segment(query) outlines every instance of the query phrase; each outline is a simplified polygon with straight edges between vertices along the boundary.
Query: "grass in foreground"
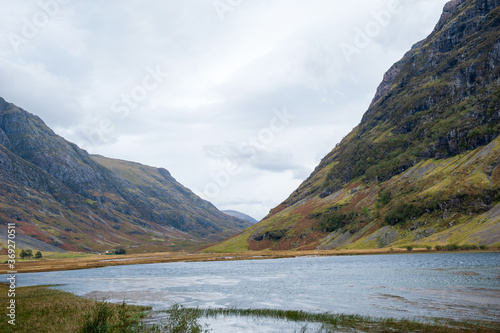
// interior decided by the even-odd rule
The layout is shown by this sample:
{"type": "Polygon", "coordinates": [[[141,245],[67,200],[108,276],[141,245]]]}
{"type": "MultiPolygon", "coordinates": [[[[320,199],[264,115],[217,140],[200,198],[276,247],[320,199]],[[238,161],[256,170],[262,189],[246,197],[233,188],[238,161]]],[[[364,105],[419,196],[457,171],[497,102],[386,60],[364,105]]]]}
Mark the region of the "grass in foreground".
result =
{"type": "MultiPolygon", "coordinates": [[[[8,323],[9,318],[5,315],[7,305],[10,299],[8,295],[8,286],[0,283],[0,303],[3,310],[0,323],[0,332],[38,333],[71,332],[77,332],[84,327],[85,323],[92,320],[93,314],[107,308],[113,315],[107,319],[108,327],[117,327],[125,323],[139,322],[140,317],[144,316],[150,307],[111,304],[87,299],[62,291],[47,288],[47,286],[21,287],[16,288],[15,302],[16,306],[16,313],[15,327],[8,323]]],[[[103,333],[112,331],[99,331],[103,333]]]]}
{"type": "MultiPolygon", "coordinates": [[[[51,289],[46,286],[36,286],[32,287],[17,287],[15,297],[16,311],[15,326],[8,323],[9,318],[3,314],[0,323],[0,332],[33,333],[52,333],[56,332],[65,333],[200,333],[206,333],[210,331],[198,323],[199,313],[194,309],[188,309],[178,305],[172,306],[168,311],[169,317],[166,322],[155,325],[143,325],[140,320],[150,311],[152,307],[107,303],[83,298],[67,292],[51,289]]],[[[8,286],[2,283],[0,287],[0,306],[5,310],[9,302],[8,286]]]]}
{"type": "MultiPolygon", "coordinates": [[[[206,333],[212,331],[207,327],[203,327],[198,320],[203,317],[211,317],[244,316],[256,318],[266,318],[304,323],[318,323],[323,326],[318,332],[339,332],[346,331],[369,332],[445,332],[455,333],[466,332],[500,332],[500,323],[479,321],[470,322],[449,320],[436,320],[432,322],[422,322],[413,320],[377,318],[355,315],[320,313],[312,313],[301,311],[265,309],[198,309],[186,308],[177,304],[166,310],[168,317],[164,322],[154,325],[143,325],[141,320],[151,308],[142,306],[112,304],[82,298],[66,292],[50,289],[45,286],[16,288],[16,328],[7,323],[8,318],[4,314],[0,323],[0,332],[39,332],[118,333],[206,333]]],[[[8,301],[6,284],[0,284],[0,300],[4,310],[8,301]]]]}
{"type": "Polygon", "coordinates": [[[289,310],[261,309],[194,309],[201,316],[213,317],[224,316],[250,316],[256,318],[266,318],[286,320],[296,322],[319,323],[323,325],[319,332],[338,332],[346,331],[367,332],[439,332],[447,333],[470,332],[500,332],[500,323],[488,322],[472,322],[437,319],[432,322],[424,322],[406,319],[378,318],[356,315],[320,313],[313,313],[301,311],[289,310]]]}

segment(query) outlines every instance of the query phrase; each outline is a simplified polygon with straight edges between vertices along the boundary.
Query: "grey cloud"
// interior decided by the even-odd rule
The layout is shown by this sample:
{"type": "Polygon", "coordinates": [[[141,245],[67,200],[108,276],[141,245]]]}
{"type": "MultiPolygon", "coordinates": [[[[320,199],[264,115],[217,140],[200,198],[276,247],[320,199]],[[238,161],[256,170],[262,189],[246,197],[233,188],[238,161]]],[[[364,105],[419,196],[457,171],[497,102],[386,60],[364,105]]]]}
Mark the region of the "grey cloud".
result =
{"type": "Polygon", "coordinates": [[[312,170],[295,162],[293,154],[289,151],[278,148],[267,148],[255,145],[248,142],[243,142],[238,144],[227,142],[226,143],[217,145],[208,145],[204,147],[205,152],[208,157],[218,161],[226,161],[238,166],[242,166],[246,165],[259,170],[268,171],[278,173],[289,171],[293,173],[294,178],[301,179],[305,178],[312,170]]]}
{"type": "MultiPolygon", "coordinates": [[[[0,38],[0,96],[36,114],[71,141],[85,142],[90,131],[102,129],[102,120],[110,120],[113,126],[104,143],[89,145],[88,151],[113,157],[133,159],[142,162],[153,161],[158,166],[175,169],[174,176],[190,188],[203,188],[211,165],[218,167],[226,162],[247,167],[250,171],[241,173],[214,203],[222,209],[229,201],[225,198],[236,197],[247,202],[245,213],[258,217],[283,200],[309,173],[314,165],[335,145],[334,138],[341,138],[359,121],[385,71],[406,52],[410,45],[430,32],[437,21],[446,0],[402,0],[403,10],[349,65],[338,48],[342,42],[352,42],[356,27],[362,28],[372,17],[369,12],[387,7],[388,0],[316,1],[284,0],[243,1],[221,21],[210,0],[174,1],[131,0],[94,2],[74,0],[61,7],[61,11],[32,39],[15,53],[6,38],[0,38]],[[142,81],[146,66],[158,66],[170,76],[123,120],[111,111],[111,103],[142,81]],[[286,108],[297,117],[268,145],[248,141],[245,137],[255,135],[269,124],[274,109],[286,108]],[[346,133],[333,133],[332,126],[341,129],[346,133]],[[282,189],[270,192],[264,188],[282,189]]],[[[0,35],[4,37],[11,32],[19,33],[25,18],[30,18],[39,7],[38,2],[0,0],[0,35]]]]}

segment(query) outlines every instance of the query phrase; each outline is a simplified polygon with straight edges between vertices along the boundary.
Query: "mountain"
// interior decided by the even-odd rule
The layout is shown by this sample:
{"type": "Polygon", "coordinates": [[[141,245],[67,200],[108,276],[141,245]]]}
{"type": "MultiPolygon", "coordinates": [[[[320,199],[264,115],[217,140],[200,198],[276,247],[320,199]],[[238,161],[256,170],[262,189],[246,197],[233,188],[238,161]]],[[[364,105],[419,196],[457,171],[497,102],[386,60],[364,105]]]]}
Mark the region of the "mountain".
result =
{"type": "Polygon", "coordinates": [[[222,212],[228,215],[241,219],[251,222],[253,224],[257,223],[258,221],[250,216],[246,214],[237,211],[231,210],[222,210],[222,212]]]}
{"type": "Polygon", "coordinates": [[[39,118],[0,98],[0,220],[2,228],[14,221],[21,240],[26,244],[36,244],[41,241],[60,249],[84,251],[109,249],[119,246],[140,246],[144,248],[169,249],[184,245],[218,241],[235,234],[252,224],[246,221],[229,216],[219,211],[210,203],[200,198],[176,181],[167,170],[90,154],[57,135],[39,118]]]}
{"type": "Polygon", "coordinates": [[[320,163],[311,175],[282,203],[260,222],[236,236],[207,250],[211,251],[235,251],[273,249],[315,249],[383,247],[415,244],[426,245],[461,243],[500,245],[500,104],[500,0],[455,0],[447,3],[436,27],[426,39],[418,43],[387,71],[371,104],[360,122],[320,163]]]}

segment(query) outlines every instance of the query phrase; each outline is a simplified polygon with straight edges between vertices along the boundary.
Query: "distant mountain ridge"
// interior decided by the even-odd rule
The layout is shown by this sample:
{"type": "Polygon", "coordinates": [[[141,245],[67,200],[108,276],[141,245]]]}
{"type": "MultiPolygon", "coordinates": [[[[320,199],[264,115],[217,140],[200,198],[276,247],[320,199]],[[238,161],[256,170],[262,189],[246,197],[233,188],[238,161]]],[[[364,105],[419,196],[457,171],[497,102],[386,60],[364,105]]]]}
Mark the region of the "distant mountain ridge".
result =
{"type": "Polygon", "coordinates": [[[250,223],[254,224],[258,222],[258,221],[252,217],[246,214],[242,213],[238,211],[230,210],[222,210],[222,212],[228,215],[252,222],[250,223]]]}
{"type": "Polygon", "coordinates": [[[19,233],[62,249],[86,251],[108,249],[118,246],[137,246],[163,248],[167,249],[183,245],[217,241],[236,233],[251,225],[247,221],[228,216],[177,182],[167,170],[154,168],[131,162],[117,160],[89,154],[56,134],[39,118],[0,98],[0,223],[5,227],[8,222],[16,222],[19,233]]]}
{"type": "Polygon", "coordinates": [[[323,159],[314,171],[290,196],[259,223],[240,234],[209,249],[213,251],[236,251],[274,249],[368,248],[373,247],[458,243],[500,245],[500,76],[500,0],[455,0],[447,3],[434,30],[427,38],[413,46],[385,75],[369,108],[358,125],[323,159]]]}

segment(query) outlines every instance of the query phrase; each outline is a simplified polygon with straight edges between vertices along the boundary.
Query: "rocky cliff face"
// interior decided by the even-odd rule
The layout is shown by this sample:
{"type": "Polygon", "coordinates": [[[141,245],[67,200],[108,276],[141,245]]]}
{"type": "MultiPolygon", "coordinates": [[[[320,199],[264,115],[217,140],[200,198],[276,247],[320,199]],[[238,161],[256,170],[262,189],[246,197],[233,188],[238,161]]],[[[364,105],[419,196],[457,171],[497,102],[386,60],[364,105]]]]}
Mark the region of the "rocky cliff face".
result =
{"type": "Polygon", "coordinates": [[[500,133],[498,106],[500,101],[500,91],[498,83],[500,66],[499,10],[497,1],[452,1],[446,5],[442,17],[431,35],[417,44],[397,63],[386,74],[373,101],[358,127],[333,151],[322,162],[321,167],[339,161],[330,172],[325,185],[317,189],[328,193],[338,189],[353,179],[361,176],[385,180],[404,171],[424,159],[451,157],[489,143],[500,133]],[[390,152],[389,157],[380,158],[390,152]]]}
{"type": "Polygon", "coordinates": [[[111,159],[100,156],[93,156],[57,135],[37,117],[0,98],[0,220],[4,226],[9,222],[17,222],[18,230],[24,235],[64,249],[81,250],[97,250],[129,245],[155,246],[159,248],[182,244],[220,240],[249,226],[249,222],[228,216],[219,211],[210,203],[201,199],[177,182],[167,170],[153,168],[135,163],[111,159]]]}
{"type": "Polygon", "coordinates": [[[498,139],[500,128],[500,0],[454,0],[446,4],[441,18],[432,33],[424,40],[414,45],[410,51],[386,73],[369,108],[356,128],[334,149],[321,162],[308,179],[264,220],[230,243],[224,243],[216,249],[223,250],[236,244],[242,248],[320,248],[382,246],[415,242],[446,242],[450,241],[493,244],[500,242],[500,221],[497,212],[500,197],[498,139]],[[462,225],[462,235],[466,229],[477,230],[474,237],[454,238],[456,225],[462,225]],[[486,220],[483,233],[467,223],[486,220]],[[382,240],[378,243],[367,239],[380,236],[382,240]]]}

